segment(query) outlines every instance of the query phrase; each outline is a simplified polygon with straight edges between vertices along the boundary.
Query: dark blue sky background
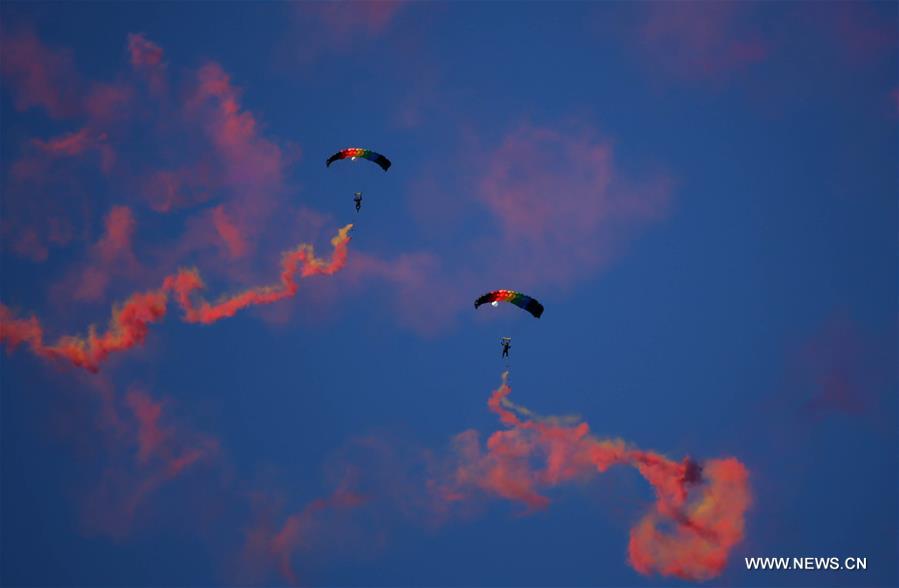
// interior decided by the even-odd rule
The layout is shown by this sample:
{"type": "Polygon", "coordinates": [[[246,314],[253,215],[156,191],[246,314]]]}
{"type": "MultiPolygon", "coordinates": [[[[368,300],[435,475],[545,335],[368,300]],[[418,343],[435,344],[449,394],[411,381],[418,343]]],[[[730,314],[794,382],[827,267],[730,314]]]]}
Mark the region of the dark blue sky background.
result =
{"type": "Polygon", "coordinates": [[[502,426],[485,405],[503,370],[497,338],[512,335],[512,400],[542,414],[579,414],[598,438],[618,438],[677,460],[734,457],[747,466],[753,502],[745,517],[745,535],[710,586],[893,586],[899,583],[896,246],[899,95],[895,3],[166,3],[4,3],[0,9],[0,143],[2,166],[0,302],[20,317],[39,316],[47,341],[106,325],[112,304],[155,287],[178,267],[197,266],[209,298],[277,280],[279,252],[309,241],[324,255],[337,228],[354,221],[347,266],[335,275],[304,279],[296,297],[209,325],[185,324],[175,303],[142,345],[111,357],[97,374],[8,345],[0,358],[2,453],[0,522],[0,582],[12,586],[278,585],[289,581],[277,557],[254,551],[255,541],[351,479],[374,498],[368,506],[312,512],[289,560],[302,585],[654,586],[690,584],[673,577],[641,574],[628,564],[628,530],[654,503],[653,489],[630,467],[544,490],[552,504],[536,512],[489,494],[444,520],[409,498],[425,487],[427,459],[448,455],[454,435],[472,428],[484,439],[502,426]],[[867,572],[748,572],[742,559],[751,556],[867,556],[867,572]],[[547,306],[539,322],[512,307],[471,309],[475,297],[496,287],[525,290],[547,306]],[[386,153],[395,163],[386,175],[373,165],[322,165],[329,154],[354,144],[386,153]],[[149,405],[162,411],[152,427],[141,417],[149,405]],[[361,214],[352,209],[352,191],[366,192],[361,214]],[[181,470],[173,464],[186,455],[201,455],[181,470]]]}

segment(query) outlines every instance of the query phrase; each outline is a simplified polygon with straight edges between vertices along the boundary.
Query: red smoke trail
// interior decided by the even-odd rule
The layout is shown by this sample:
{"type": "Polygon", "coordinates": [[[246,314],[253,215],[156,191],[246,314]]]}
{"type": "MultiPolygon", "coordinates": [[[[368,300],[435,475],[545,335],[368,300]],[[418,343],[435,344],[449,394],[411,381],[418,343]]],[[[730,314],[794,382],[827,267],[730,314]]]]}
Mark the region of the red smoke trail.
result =
{"type": "Polygon", "coordinates": [[[28,344],[33,352],[42,357],[67,359],[77,366],[96,372],[110,353],[127,350],[143,342],[148,334],[149,326],[165,318],[170,291],[184,313],[184,321],[208,324],[233,315],[238,311],[252,305],[268,304],[296,295],[298,288],[297,279],[321,274],[330,275],[341,269],[346,261],[351,224],[342,228],[331,242],[334,250],[330,261],[317,258],[311,245],[303,244],[283,255],[280,284],[253,289],[225,298],[214,304],[202,300],[197,307],[189,297],[192,292],[204,286],[197,270],[182,270],[165,278],[160,289],[133,294],[122,306],[114,306],[109,328],[100,334],[92,324],[86,337],[63,336],[54,345],[46,345],[43,340],[43,329],[37,318],[17,319],[8,307],[0,303],[0,342],[5,342],[10,350],[23,343],[28,344]]]}
{"type": "Polygon", "coordinates": [[[743,464],[734,458],[709,460],[701,467],[689,458],[681,462],[674,461],[654,452],[637,449],[620,440],[599,439],[589,434],[588,423],[571,424],[569,419],[538,416],[508,400],[511,390],[504,372],[502,384],[491,396],[487,405],[509,429],[492,433],[483,452],[474,430],[456,436],[457,461],[449,483],[437,485],[439,496],[450,501],[463,501],[472,487],[526,504],[531,509],[545,507],[550,501],[538,491],[576,478],[584,478],[618,464],[632,465],[653,487],[656,494],[655,506],[630,530],[629,559],[634,568],[644,574],[655,572],[691,580],[706,580],[722,573],[731,548],[742,540],[744,515],[751,501],[748,485],[748,472],[743,464]],[[536,470],[532,463],[533,458],[544,458],[545,466],[536,470]]]}

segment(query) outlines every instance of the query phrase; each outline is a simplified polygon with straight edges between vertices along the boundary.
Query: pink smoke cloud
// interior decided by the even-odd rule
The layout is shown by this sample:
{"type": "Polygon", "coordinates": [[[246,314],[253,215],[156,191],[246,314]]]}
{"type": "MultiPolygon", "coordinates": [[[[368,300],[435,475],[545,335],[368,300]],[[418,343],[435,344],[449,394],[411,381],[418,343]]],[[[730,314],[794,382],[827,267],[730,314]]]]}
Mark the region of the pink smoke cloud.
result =
{"type": "MultiPolygon", "coordinates": [[[[161,210],[185,199],[186,188],[203,196],[220,185],[219,192],[227,204],[225,208],[215,209],[205,222],[211,223],[215,241],[210,244],[218,248],[224,239],[226,258],[242,257],[253,253],[262,234],[271,231],[271,219],[278,207],[286,205],[283,201],[285,169],[293,162],[282,147],[262,135],[260,125],[255,116],[240,105],[240,93],[222,67],[215,63],[208,63],[199,69],[189,98],[183,106],[182,117],[198,121],[203,138],[211,144],[214,160],[210,168],[202,161],[198,167],[188,168],[158,179],[168,183],[165,204],[156,208],[161,210]],[[220,179],[212,181],[213,173],[220,179]]],[[[195,236],[186,236],[187,241],[195,240],[195,236]]]]}
{"type": "Polygon", "coordinates": [[[639,33],[642,51],[652,68],[676,77],[689,80],[717,80],[764,60],[770,55],[771,45],[759,32],[752,29],[746,17],[752,6],[733,3],[682,2],[677,4],[665,3],[652,3],[643,5],[647,15],[639,33]]]}
{"type": "Polygon", "coordinates": [[[824,30],[841,45],[845,56],[856,64],[876,62],[895,54],[899,41],[899,33],[893,23],[883,18],[871,4],[860,2],[854,3],[836,3],[819,13],[824,25],[824,30]]]}
{"type": "Polygon", "coordinates": [[[247,245],[245,240],[236,226],[229,218],[222,206],[218,206],[213,211],[213,220],[215,228],[225,245],[229,256],[233,258],[241,257],[246,253],[247,245]]]}
{"type": "Polygon", "coordinates": [[[405,3],[403,0],[375,0],[356,6],[344,6],[336,4],[325,4],[298,6],[298,12],[309,15],[319,20],[333,35],[343,38],[359,33],[373,35],[382,33],[394,19],[405,3]]]}
{"type": "Polygon", "coordinates": [[[312,8],[319,19],[337,38],[345,39],[360,33],[364,34],[373,35],[383,32],[403,6],[403,2],[396,0],[376,0],[354,6],[334,4],[321,4],[306,8],[312,8]]]}
{"type": "Polygon", "coordinates": [[[164,52],[162,48],[142,34],[132,34],[128,35],[127,42],[131,65],[133,69],[142,75],[149,87],[151,94],[157,97],[164,95],[167,90],[166,65],[164,61],[164,52]]]}
{"type": "Polygon", "coordinates": [[[203,465],[213,464],[220,457],[220,445],[218,440],[210,435],[199,433],[175,422],[170,416],[166,402],[157,400],[141,388],[132,388],[121,398],[107,394],[104,398],[104,410],[107,415],[106,428],[102,431],[106,446],[106,462],[97,482],[86,494],[82,508],[82,524],[87,532],[122,538],[130,533],[139,514],[162,488],[171,485],[179,478],[203,465]]]}
{"type": "Polygon", "coordinates": [[[14,241],[11,246],[12,250],[20,256],[36,262],[41,262],[46,261],[49,255],[49,249],[39,236],[37,232],[34,228],[25,228],[18,231],[14,241]]]}
{"type": "Polygon", "coordinates": [[[634,187],[616,170],[611,142],[594,139],[589,133],[522,124],[482,156],[487,165],[477,183],[477,198],[500,224],[500,242],[489,248],[495,255],[491,269],[510,268],[509,272],[526,285],[544,282],[567,282],[588,275],[615,256],[620,246],[633,230],[664,218],[669,206],[670,181],[663,177],[634,187]]]}
{"type": "Polygon", "coordinates": [[[194,94],[187,105],[188,112],[205,105],[206,131],[225,163],[229,181],[259,189],[267,188],[280,181],[283,158],[281,148],[259,135],[259,126],[253,114],[241,108],[238,89],[233,86],[230,79],[221,66],[215,63],[207,63],[197,73],[197,83],[194,94]]]}
{"type": "Polygon", "coordinates": [[[452,324],[454,317],[453,302],[458,302],[451,286],[452,278],[444,273],[446,268],[438,256],[428,251],[416,251],[385,259],[377,255],[361,252],[354,256],[348,266],[344,281],[355,290],[368,289],[371,293],[372,284],[380,284],[386,287],[392,300],[396,317],[404,325],[425,336],[435,336],[452,324]],[[436,309],[432,298],[426,295],[428,291],[440,291],[445,293],[444,301],[450,308],[436,309]]]}
{"type": "Polygon", "coordinates": [[[281,575],[293,585],[297,585],[297,577],[291,562],[291,557],[296,550],[311,541],[315,541],[315,536],[321,532],[317,527],[315,518],[317,514],[326,509],[352,509],[365,502],[365,498],[345,489],[339,489],[327,498],[313,501],[298,512],[288,516],[283,526],[271,539],[268,547],[277,560],[281,575]]]}
{"type": "Polygon", "coordinates": [[[4,218],[0,220],[3,241],[17,254],[35,261],[46,261],[51,248],[68,245],[76,231],[75,223],[80,221],[78,212],[83,212],[89,204],[82,200],[81,188],[74,179],[86,168],[95,167],[106,173],[110,172],[116,161],[116,153],[108,140],[108,135],[90,126],[85,126],[76,131],[66,132],[46,139],[36,138],[28,141],[21,156],[11,160],[4,198],[4,218]]]}
{"type": "Polygon", "coordinates": [[[184,166],[173,169],[167,169],[152,171],[142,183],[141,196],[150,208],[156,212],[167,213],[186,208],[192,208],[213,198],[213,193],[218,187],[213,178],[212,165],[202,161],[193,166],[184,166]]]}
{"type": "Polygon", "coordinates": [[[317,59],[335,52],[346,53],[382,37],[394,22],[405,4],[403,0],[374,0],[352,4],[330,3],[294,3],[291,7],[291,23],[290,34],[279,43],[278,58],[281,67],[294,68],[297,61],[303,65],[308,65],[317,59]]]}
{"type": "Polygon", "coordinates": [[[105,219],[104,232],[90,250],[86,265],[72,268],[67,277],[54,287],[57,297],[64,299],[73,299],[83,301],[100,301],[104,299],[110,282],[114,279],[133,275],[141,270],[132,247],[132,241],[136,225],[131,209],[124,206],[117,206],[112,208],[105,219]]]}
{"type": "MultiPolygon", "coordinates": [[[[98,167],[105,172],[109,172],[115,161],[115,152],[107,141],[108,137],[106,133],[96,131],[89,127],[84,127],[79,130],[44,139],[32,139],[25,154],[10,164],[10,177],[18,184],[40,189],[47,189],[56,184],[48,181],[47,176],[53,174],[68,175],[71,171],[71,167],[62,165],[67,159],[76,161],[89,154],[97,154],[98,167]]],[[[13,194],[13,202],[19,194],[13,194]]]]}
{"type": "Polygon", "coordinates": [[[890,426],[883,410],[884,396],[891,387],[891,375],[884,367],[892,364],[885,349],[876,343],[874,337],[853,320],[844,314],[834,314],[821,324],[807,339],[794,355],[790,373],[791,385],[802,391],[803,403],[797,408],[802,417],[815,421],[841,415],[872,425],[875,429],[886,431],[890,426]]]}
{"type": "Polygon", "coordinates": [[[127,393],[125,401],[139,424],[137,437],[138,445],[138,460],[143,463],[152,455],[170,433],[170,431],[160,429],[159,422],[162,412],[162,404],[153,402],[151,398],[139,390],[132,390],[127,393]]]}
{"type": "Polygon", "coordinates": [[[73,59],[69,51],[62,49],[53,49],[43,44],[34,32],[29,29],[11,31],[3,29],[1,50],[3,58],[0,62],[0,74],[6,78],[13,93],[16,108],[23,111],[34,107],[43,108],[52,118],[66,118],[78,113],[81,107],[78,97],[80,80],[73,63],[73,59]]]}
{"type": "Polygon", "coordinates": [[[95,125],[100,126],[127,119],[134,114],[131,111],[135,97],[134,88],[124,83],[94,82],[91,86],[84,99],[84,106],[87,116],[95,125]]]}
{"type": "Polygon", "coordinates": [[[136,68],[154,68],[163,65],[163,50],[156,44],[149,40],[142,34],[129,34],[127,40],[130,57],[131,65],[136,68]]]}
{"type": "Polygon", "coordinates": [[[133,258],[132,240],[136,225],[132,210],[125,206],[114,206],[105,219],[105,232],[95,246],[98,254],[105,261],[109,261],[121,256],[133,258]]]}
{"type": "Polygon", "coordinates": [[[38,139],[33,140],[33,144],[40,150],[49,154],[63,156],[75,156],[81,154],[89,148],[93,146],[95,141],[106,138],[102,136],[96,136],[87,128],[83,128],[76,132],[68,133],[45,141],[38,139]]]}

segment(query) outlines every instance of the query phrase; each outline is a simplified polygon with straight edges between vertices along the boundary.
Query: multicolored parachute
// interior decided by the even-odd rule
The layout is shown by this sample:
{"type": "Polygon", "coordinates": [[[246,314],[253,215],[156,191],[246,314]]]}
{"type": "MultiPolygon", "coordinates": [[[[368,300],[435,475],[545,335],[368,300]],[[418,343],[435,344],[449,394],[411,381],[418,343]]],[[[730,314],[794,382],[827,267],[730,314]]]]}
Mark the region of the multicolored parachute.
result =
{"type": "Polygon", "coordinates": [[[391,165],[391,161],[384,156],[368,149],[358,148],[346,148],[336,153],[327,159],[326,164],[327,168],[335,161],[346,159],[353,160],[357,158],[366,159],[375,163],[381,167],[386,172],[391,165]]]}
{"type": "Polygon", "coordinates": [[[544,310],[543,305],[535,299],[519,292],[508,290],[496,290],[485,294],[478,298],[474,304],[475,308],[487,303],[491,303],[494,307],[499,302],[508,302],[517,306],[529,312],[536,318],[540,318],[544,310]]]}

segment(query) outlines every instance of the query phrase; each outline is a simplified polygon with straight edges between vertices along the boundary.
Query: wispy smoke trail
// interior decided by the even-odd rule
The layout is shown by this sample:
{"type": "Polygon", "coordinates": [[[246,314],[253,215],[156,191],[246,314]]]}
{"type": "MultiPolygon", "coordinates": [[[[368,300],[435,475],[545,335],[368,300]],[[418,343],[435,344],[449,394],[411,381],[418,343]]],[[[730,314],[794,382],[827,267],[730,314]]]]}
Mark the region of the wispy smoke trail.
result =
{"type": "Polygon", "coordinates": [[[346,263],[351,224],[343,227],[331,241],[334,249],[330,260],[316,258],[312,245],[304,244],[283,254],[280,282],[275,285],[251,289],[222,299],[213,304],[203,300],[195,304],[190,297],[193,292],[204,286],[197,270],[179,270],[176,274],[165,277],[162,288],[132,295],[121,305],[113,308],[111,321],[106,331],[100,333],[92,324],[86,336],[64,336],[51,346],[44,343],[41,323],[34,317],[26,319],[17,318],[7,306],[0,304],[0,342],[5,342],[10,350],[21,344],[28,344],[33,352],[42,357],[67,359],[77,366],[96,372],[101,364],[110,354],[132,348],[145,340],[152,324],[160,321],[165,317],[170,294],[184,311],[184,321],[208,324],[233,315],[248,306],[268,304],[294,296],[298,289],[297,279],[317,275],[330,275],[340,270],[346,263]]]}
{"type": "Polygon", "coordinates": [[[291,585],[297,585],[297,578],[291,563],[291,556],[298,547],[309,540],[307,535],[314,531],[315,526],[313,521],[316,514],[326,509],[352,509],[364,503],[365,497],[339,487],[331,496],[323,499],[317,499],[306,505],[304,509],[289,516],[280,530],[274,535],[268,547],[277,558],[279,570],[284,578],[288,580],[291,585]]]}

